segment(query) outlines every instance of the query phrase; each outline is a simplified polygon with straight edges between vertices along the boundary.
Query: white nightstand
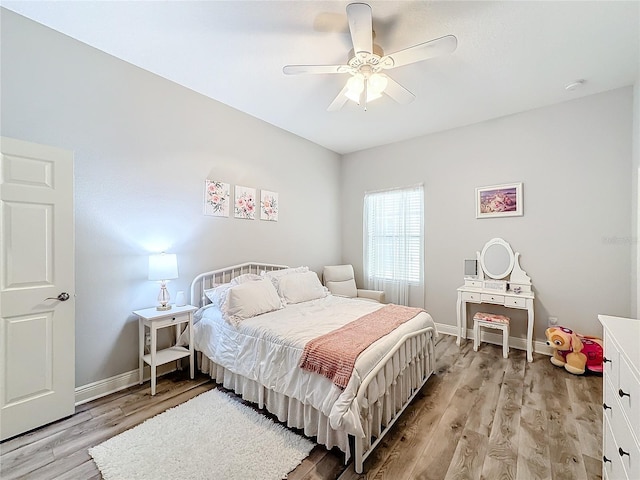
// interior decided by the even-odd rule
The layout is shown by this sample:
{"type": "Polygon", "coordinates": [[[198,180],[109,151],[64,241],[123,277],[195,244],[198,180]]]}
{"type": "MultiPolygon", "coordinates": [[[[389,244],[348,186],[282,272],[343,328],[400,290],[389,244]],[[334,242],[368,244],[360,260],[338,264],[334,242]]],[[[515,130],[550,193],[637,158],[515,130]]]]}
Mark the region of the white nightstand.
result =
{"type": "Polygon", "coordinates": [[[194,378],[193,320],[193,314],[198,308],[189,305],[178,307],[172,306],[171,310],[159,311],[154,307],[132,312],[139,317],[139,383],[143,384],[143,370],[145,361],[151,368],[151,396],[156,394],[156,367],[182,358],[189,357],[190,365],[190,378],[194,378]],[[189,329],[189,347],[173,346],[157,351],[157,329],[175,326],[176,342],[181,335],[181,324],[187,324],[189,329]],[[149,354],[144,355],[145,339],[145,327],[149,328],[151,343],[149,354]]]}

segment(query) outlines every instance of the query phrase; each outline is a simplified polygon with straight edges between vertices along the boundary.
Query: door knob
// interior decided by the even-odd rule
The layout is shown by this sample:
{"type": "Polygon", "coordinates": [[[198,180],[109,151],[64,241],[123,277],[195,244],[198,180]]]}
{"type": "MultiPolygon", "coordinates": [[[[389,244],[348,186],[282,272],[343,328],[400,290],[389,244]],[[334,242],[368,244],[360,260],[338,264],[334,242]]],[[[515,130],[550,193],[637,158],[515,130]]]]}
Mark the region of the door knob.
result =
{"type": "Polygon", "coordinates": [[[52,300],[67,301],[70,297],[70,295],[66,292],[62,292],[56,297],[48,297],[44,300],[52,300]]]}

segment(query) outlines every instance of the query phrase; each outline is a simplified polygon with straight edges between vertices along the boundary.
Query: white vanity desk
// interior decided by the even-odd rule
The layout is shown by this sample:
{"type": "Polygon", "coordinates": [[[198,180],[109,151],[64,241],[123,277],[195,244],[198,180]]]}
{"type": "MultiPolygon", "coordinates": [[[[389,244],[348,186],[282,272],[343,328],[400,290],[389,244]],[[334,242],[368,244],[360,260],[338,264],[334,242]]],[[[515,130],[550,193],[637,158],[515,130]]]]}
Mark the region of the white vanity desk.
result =
{"type": "Polygon", "coordinates": [[[477,275],[465,278],[465,285],[457,289],[457,345],[461,345],[461,339],[467,339],[467,303],[479,304],[484,303],[501,305],[508,308],[527,310],[528,314],[527,331],[527,361],[532,362],[533,356],[534,294],[531,287],[531,280],[519,265],[519,253],[514,253],[509,244],[501,238],[494,238],[485,245],[482,251],[476,253],[478,265],[477,275]]]}

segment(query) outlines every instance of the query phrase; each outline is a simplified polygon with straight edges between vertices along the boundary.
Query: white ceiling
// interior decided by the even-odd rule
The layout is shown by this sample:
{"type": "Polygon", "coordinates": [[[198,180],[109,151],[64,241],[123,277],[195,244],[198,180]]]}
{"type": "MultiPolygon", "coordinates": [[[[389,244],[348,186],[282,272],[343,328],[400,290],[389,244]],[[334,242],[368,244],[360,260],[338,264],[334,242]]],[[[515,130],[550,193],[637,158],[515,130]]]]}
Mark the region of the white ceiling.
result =
{"type": "Polygon", "coordinates": [[[349,74],[285,76],[281,68],[287,64],[344,64],[352,47],[346,17],[346,1],[20,1],[1,0],[3,6],[108,53],[337,152],[346,153],[486,120],[632,84],[638,79],[640,60],[640,1],[595,1],[589,2],[529,1],[370,1],[377,44],[389,53],[451,33],[458,38],[458,48],[453,54],[390,70],[386,73],[416,95],[414,103],[400,106],[386,96],[370,104],[367,112],[350,101],[340,112],[325,111],[345,83],[349,74]],[[573,91],[565,91],[565,84],[584,78],[584,86],[573,91]]]}

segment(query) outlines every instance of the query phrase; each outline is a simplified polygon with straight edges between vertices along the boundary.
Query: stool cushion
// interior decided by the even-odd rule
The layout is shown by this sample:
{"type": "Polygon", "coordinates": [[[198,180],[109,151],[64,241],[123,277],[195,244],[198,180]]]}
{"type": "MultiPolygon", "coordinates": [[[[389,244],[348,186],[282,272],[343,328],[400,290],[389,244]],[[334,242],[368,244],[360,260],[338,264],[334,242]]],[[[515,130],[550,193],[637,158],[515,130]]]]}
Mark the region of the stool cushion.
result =
{"type": "Polygon", "coordinates": [[[510,318],[506,316],[502,315],[478,312],[474,316],[474,321],[478,320],[488,322],[494,323],[509,324],[510,318]]]}

